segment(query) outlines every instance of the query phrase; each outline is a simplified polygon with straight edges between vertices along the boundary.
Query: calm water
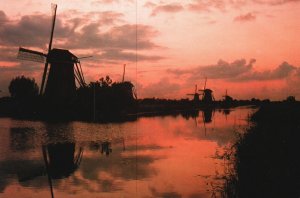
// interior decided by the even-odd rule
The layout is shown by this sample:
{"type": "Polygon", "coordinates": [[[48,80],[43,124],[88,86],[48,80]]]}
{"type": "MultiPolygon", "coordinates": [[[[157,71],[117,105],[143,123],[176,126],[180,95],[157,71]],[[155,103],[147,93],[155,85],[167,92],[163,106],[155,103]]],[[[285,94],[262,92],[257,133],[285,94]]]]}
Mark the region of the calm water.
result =
{"type": "Polygon", "coordinates": [[[252,114],[253,110],[248,108],[237,108],[229,112],[217,111],[204,113],[200,111],[196,117],[185,115],[157,117],[144,117],[132,122],[105,124],[80,122],[58,123],[50,123],[35,121],[24,121],[7,118],[0,118],[0,197],[51,197],[51,188],[54,197],[173,197],[211,197],[218,185],[222,185],[222,176],[227,171],[223,160],[218,157],[235,142],[238,133],[248,126],[247,118],[252,114]]]}

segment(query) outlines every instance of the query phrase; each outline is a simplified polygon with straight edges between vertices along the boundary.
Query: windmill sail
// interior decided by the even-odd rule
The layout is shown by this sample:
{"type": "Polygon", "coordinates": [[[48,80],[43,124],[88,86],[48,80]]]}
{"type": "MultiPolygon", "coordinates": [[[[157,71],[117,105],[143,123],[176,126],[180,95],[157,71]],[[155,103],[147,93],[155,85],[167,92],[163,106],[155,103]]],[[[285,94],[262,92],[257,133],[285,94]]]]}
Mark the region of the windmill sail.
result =
{"type": "Polygon", "coordinates": [[[43,53],[36,51],[23,48],[20,47],[19,49],[17,58],[22,60],[26,60],[31,61],[44,63],[46,59],[46,55],[43,53]]]}
{"type": "Polygon", "coordinates": [[[74,73],[75,77],[77,81],[80,86],[85,87],[86,84],[84,79],[80,64],[76,63],[75,62],[74,73]]]}
{"type": "MultiPolygon", "coordinates": [[[[56,14],[57,6],[56,4],[52,4],[52,9],[53,15],[52,24],[51,33],[48,49],[48,55],[50,52],[52,47],[52,43],[54,31],[55,26],[56,14]]],[[[44,86],[45,82],[48,69],[48,62],[45,63],[45,64],[43,76],[42,81],[40,92],[40,94],[41,96],[44,90],[44,86]]]]}

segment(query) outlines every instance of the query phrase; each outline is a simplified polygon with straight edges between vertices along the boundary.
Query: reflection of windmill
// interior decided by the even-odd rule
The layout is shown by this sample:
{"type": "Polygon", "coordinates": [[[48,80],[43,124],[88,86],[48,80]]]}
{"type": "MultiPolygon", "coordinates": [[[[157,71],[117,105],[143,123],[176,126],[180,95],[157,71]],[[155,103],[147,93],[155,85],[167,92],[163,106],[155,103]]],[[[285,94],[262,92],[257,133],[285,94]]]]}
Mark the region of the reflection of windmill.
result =
{"type": "Polygon", "coordinates": [[[212,121],[213,113],[213,109],[209,108],[207,108],[203,110],[202,113],[203,122],[206,123],[211,123],[212,121]]]}
{"type": "Polygon", "coordinates": [[[199,94],[197,90],[197,83],[195,86],[195,90],[194,94],[188,94],[186,95],[193,96],[193,100],[196,102],[200,101],[199,100],[199,94]]]}
{"type": "Polygon", "coordinates": [[[214,113],[213,109],[209,108],[206,108],[202,110],[202,119],[204,127],[205,137],[206,135],[206,131],[207,131],[206,127],[206,123],[210,123],[212,122],[212,118],[214,114],[214,113]]]}
{"type": "Polygon", "coordinates": [[[208,89],[206,88],[207,78],[205,78],[205,82],[204,87],[202,90],[198,90],[202,92],[202,101],[205,103],[211,103],[215,100],[213,95],[212,92],[214,92],[210,89],[208,89]]]}
{"type": "Polygon", "coordinates": [[[56,144],[50,144],[42,146],[42,152],[44,161],[44,165],[38,163],[34,163],[34,165],[26,168],[26,166],[20,166],[23,167],[19,170],[18,175],[19,182],[24,182],[37,178],[35,177],[43,176],[47,174],[51,197],[54,198],[53,184],[52,181],[54,179],[58,179],[65,178],[69,176],[75,172],[79,167],[82,159],[83,153],[83,149],[81,146],[77,152],[75,152],[75,143],[58,143],[56,144]],[[21,169],[24,167],[25,171],[21,169]]]}
{"type": "Polygon", "coordinates": [[[53,16],[51,32],[49,45],[48,46],[48,52],[47,54],[40,52],[19,47],[18,57],[19,59],[45,63],[45,64],[40,91],[40,95],[44,94],[46,96],[50,98],[48,99],[54,100],[67,101],[72,98],[75,94],[76,89],[75,78],[80,86],[85,86],[85,81],[82,70],[80,62],[78,57],[77,57],[69,51],[64,49],[52,49],[52,43],[55,24],[56,16],[57,5],[53,4],[52,5],[53,16]],[[48,72],[48,66],[50,63],[50,68],[48,72]]]}
{"type": "Polygon", "coordinates": [[[51,195],[52,198],[54,198],[54,194],[53,190],[52,179],[59,179],[64,178],[69,176],[74,172],[76,171],[79,166],[80,165],[83,153],[83,148],[82,150],[81,146],[77,154],[75,154],[75,143],[59,143],[57,144],[51,144],[42,147],[43,156],[47,174],[51,195]]]}

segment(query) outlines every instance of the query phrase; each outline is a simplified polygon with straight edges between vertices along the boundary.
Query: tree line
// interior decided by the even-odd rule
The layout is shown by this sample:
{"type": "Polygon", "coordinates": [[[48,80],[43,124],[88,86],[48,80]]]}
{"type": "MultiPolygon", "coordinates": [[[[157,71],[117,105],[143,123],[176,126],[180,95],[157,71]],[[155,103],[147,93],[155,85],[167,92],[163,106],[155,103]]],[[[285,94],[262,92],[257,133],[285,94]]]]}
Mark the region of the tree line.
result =
{"type": "Polygon", "coordinates": [[[9,89],[10,97],[2,98],[0,100],[0,112],[16,116],[23,117],[54,117],[59,118],[63,117],[73,119],[99,119],[103,120],[116,118],[123,114],[126,114],[134,110],[135,104],[135,96],[134,87],[132,83],[128,81],[122,82],[114,82],[108,75],[104,78],[102,77],[98,80],[90,83],[86,86],[77,88],[76,91],[75,97],[66,103],[53,105],[45,96],[39,96],[39,88],[34,78],[30,78],[23,76],[17,76],[11,80],[8,89],[9,89]]]}

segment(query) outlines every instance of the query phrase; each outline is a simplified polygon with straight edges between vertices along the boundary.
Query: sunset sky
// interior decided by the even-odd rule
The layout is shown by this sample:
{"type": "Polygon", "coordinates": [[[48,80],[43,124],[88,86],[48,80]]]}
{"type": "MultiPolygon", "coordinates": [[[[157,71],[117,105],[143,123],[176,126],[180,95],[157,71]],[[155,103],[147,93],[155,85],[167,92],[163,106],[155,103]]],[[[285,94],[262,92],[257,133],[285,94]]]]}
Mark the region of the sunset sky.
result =
{"type": "Polygon", "coordinates": [[[213,90],[216,99],[220,99],[227,89],[232,98],[245,99],[254,97],[263,99],[268,98],[275,100],[285,99],[289,95],[294,95],[300,100],[300,0],[188,0],[184,1],[174,0],[137,0],[51,0],[12,0],[8,1],[0,0],[0,91],[0,97],[9,94],[7,88],[10,80],[15,76],[22,75],[35,78],[39,85],[42,77],[43,64],[21,61],[16,58],[19,46],[46,52],[50,36],[51,18],[51,3],[58,3],[58,8],[53,47],[68,49],[79,57],[93,55],[92,59],[82,59],[83,72],[87,81],[93,81],[108,75],[115,81],[121,81],[123,68],[123,63],[127,64],[125,80],[130,80],[135,84],[139,98],[149,97],[170,98],[187,98],[187,93],[193,93],[195,84],[200,88],[204,86],[204,78],[208,77],[207,86],[213,90]],[[137,42],[137,60],[136,64],[136,40],[137,42]]]}

